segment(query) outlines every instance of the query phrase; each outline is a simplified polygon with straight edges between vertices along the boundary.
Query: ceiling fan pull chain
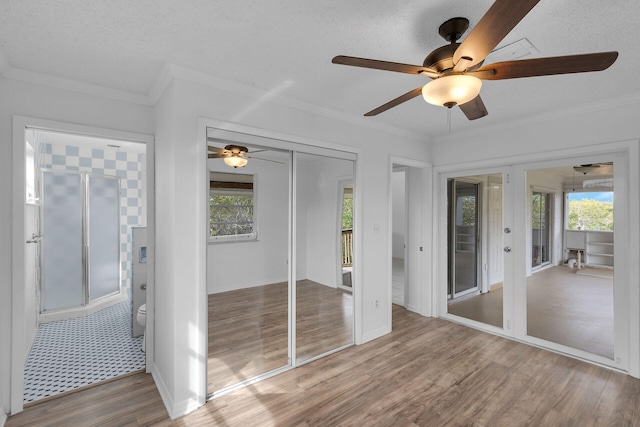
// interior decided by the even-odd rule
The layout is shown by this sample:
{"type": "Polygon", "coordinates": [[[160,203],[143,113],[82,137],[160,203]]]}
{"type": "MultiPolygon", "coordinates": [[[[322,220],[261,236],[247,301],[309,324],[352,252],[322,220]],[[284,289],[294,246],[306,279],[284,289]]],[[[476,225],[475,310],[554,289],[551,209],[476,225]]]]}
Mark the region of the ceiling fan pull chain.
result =
{"type": "Polygon", "coordinates": [[[447,108],[447,119],[448,131],[450,135],[451,133],[451,108],[447,108]]]}

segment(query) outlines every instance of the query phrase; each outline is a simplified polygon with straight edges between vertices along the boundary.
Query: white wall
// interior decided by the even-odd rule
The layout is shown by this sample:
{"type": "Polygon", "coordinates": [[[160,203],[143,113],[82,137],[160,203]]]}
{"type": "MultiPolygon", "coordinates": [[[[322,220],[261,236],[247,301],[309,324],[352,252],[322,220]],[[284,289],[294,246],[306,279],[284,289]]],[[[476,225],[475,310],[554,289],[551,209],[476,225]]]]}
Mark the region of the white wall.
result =
{"type": "Polygon", "coordinates": [[[392,238],[392,257],[404,259],[405,255],[406,229],[406,210],[405,201],[406,197],[405,192],[406,191],[405,180],[406,170],[394,170],[392,177],[392,219],[393,223],[392,238]]]}
{"type": "MultiPolygon", "coordinates": [[[[10,357],[12,351],[10,341],[12,327],[11,320],[12,253],[12,237],[14,232],[22,234],[24,230],[12,230],[12,203],[10,203],[13,185],[12,144],[12,116],[18,115],[125,131],[149,134],[153,134],[153,120],[152,109],[148,107],[109,99],[2,78],[0,78],[0,154],[0,194],[3,201],[0,205],[0,375],[2,381],[0,391],[1,405],[7,412],[10,405],[9,383],[11,362],[10,357]]],[[[33,332],[25,331],[26,336],[33,332]]]]}
{"type": "MultiPolygon", "coordinates": [[[[288,277],[289,202],[289,153],[283,153],[276,158],[286,164],[251,159],[245,167],[236,169],[237,173],[254,175],[255,200],[254,205],[258,235],[258,240],[212,243],[208,244],[207,263],[207,293],[214,293],[287,281],[288,277]]],[[[235,172],[220,159],[209,159],[207,163],[210,170],[229,173],[235,172]]],[[[273,159],[273,151],[269,158],[273,159]]]]}

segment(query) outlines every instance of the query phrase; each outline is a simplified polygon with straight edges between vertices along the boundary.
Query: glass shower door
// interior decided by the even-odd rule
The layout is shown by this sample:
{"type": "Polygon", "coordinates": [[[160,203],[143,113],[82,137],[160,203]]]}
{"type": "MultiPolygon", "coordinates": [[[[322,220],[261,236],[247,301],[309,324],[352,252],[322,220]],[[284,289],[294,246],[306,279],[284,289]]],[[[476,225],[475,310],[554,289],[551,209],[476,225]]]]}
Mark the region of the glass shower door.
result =
{"type": "Polygon", "coordinates": [[[83,234],[83,205],[82,178],[80,174],[44,171],[43,176],[43,192],[42,196],[43,220],[43,243],[42,310],[58,310],[82,305],[84,301],[83,234]]]}
{"type": "Polygon", "coordinates": [[[88,277],[89,301],[93,301],[119,292],[120,286],[120,255],[119,240],[120,230],[119,183],[117,178],[102,176],[89,176],[87,185],[88,189],[88,213],[87,217],[88,229],[88,277]]]}

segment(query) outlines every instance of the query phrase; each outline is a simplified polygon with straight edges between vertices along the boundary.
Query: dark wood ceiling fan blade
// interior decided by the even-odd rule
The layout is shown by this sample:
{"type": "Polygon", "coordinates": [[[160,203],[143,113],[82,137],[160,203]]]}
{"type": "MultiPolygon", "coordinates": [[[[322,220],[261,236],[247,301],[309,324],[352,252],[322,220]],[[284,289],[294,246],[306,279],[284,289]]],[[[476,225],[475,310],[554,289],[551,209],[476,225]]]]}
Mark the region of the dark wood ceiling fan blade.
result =
{"type": "Polygon", "coordinates": [[[222,153],[219,153],[215,154],[208,154],[208,158],[222,158],[227,157],[227,156],[220,154],[222,153]]]}
{"type": "Polygon", "coordinates": [[[496,0],[494,3],[476,25],[454,53],[453,61],[456,65],[463,57],[470,58],[470,62],[466,67],[471,67],[483,61],[486,57],[500,42],[529,12],[540,0],[496,0]]]}
{"type": "Polygon", "coordinates": [[[368,117],[377,115],[387,110],[407,101],[421,95],[422,87],[419,87],[404,94],[396,98],[373,110],[363,115],[368,117]]]}
{"type": "Polygon", "coordinates": [[[487,65],[477,70],[480,72],[486,70],[493,70],[496,72],[480,78],[484,80],[497,80],[539,76],[601,71],[606,69],[614,63],[618,56],[618,51],[563,56],[501,62],[487,65]]]}
{"type": "Polygon", "coordinates": [[[480,96],[480,94],[470,101],[460,105],[458,106],[469,120],[476,120],[489,114],[480,96]]]}
{"type": "Polygon", "coordinates": [[[422,66],[385,61],[362,58],[340,55],[332,58],[332,63],[359,67],[411,74],[424,74],[433,77],[439,76],[438,72],[429,68],[422,66]]]}

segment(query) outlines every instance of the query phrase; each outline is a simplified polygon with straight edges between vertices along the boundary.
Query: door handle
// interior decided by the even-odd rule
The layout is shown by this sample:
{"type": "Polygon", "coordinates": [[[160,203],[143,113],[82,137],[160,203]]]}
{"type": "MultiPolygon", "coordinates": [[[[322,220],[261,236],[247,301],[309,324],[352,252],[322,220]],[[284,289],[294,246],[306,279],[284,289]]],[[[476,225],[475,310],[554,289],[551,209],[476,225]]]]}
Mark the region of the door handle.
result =
{"type": "Polygon", "coordinates": [[[511,252],[511,248],[509,247],[504,247],[504,252],[508,252],[507,253],[511,252]]]}

